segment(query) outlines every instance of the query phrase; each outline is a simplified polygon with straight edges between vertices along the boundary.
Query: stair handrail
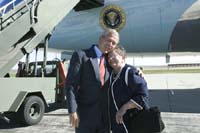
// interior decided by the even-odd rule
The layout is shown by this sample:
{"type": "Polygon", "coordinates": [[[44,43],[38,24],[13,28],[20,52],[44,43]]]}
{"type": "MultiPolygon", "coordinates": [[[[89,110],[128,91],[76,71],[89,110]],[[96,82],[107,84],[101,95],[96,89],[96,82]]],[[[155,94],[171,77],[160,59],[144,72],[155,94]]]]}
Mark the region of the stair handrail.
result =
{"type": "Polygon", "coordinates": [[[33,3],[32,7],[31,14],[32,23],[36,23],[38,21],[37,12],[36,11],[37,7],[41,1],[42,0],[34,0],[33,3]]]}
{"type": "MultiPolygon", "coordinates": [[[[11,17],[19,11],[17,11],[14,13],[10,15],[10,16],[3,20],[3,15],[7,14],[6,13],[6,10],[9,5],[13,4],[13,9],[14,9],[16,5],[15,6],[15,1],[17,0],[12,0],[12,1],[8,3],[2,7],[0,9],[0,31],[4,29],[3,27],[3,23],[10,19],[11,18],[13,18],[11,17]]],[[[28,10],[29,11],[31,7],[29,7],[29,0],[25,0],[21,0],[20,4],[22,2],[24,2],[25,6],[23,7],[26,7],[28,10]]],[[[32,0],[30,0],[30,1],[34,1],[32,0]]]]}
{"type": "Polygon", "coordinates": [[[15,1],[17,0],[13,0],[11,1],[2,7],[0,7],[0,15],[3,16],[4,16],[5,13],[7,8],[8,8],[8,6],[12,5],[13,7],[11,8],[14,8],[15,4],[15,1]]]}

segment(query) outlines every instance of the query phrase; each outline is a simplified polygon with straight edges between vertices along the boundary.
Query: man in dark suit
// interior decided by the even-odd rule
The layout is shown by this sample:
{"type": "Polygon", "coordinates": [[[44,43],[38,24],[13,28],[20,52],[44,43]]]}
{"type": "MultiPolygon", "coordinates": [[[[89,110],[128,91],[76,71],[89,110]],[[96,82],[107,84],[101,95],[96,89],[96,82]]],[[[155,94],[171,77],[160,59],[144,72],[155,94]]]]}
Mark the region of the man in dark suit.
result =
{"type": "Polygon", "coordinates": [[[108,104],[107,106],[108,100],[108,88],[109,70],[108,63],[104,60],[107,53],[111,51],[116,47],[119,42],[119,35],[117,31],[112,29],[106,29],[100,37],[97,45],[92,45],[89,49],[81,50],[74,52],[71,58],[68,73],[66,80],[65,87],[67,95],[68,107],[69,114],[70,120],[70,124],[75,127],[76,133],[108,133],[110,129],[109,130],[108,111],[108,104]]]}

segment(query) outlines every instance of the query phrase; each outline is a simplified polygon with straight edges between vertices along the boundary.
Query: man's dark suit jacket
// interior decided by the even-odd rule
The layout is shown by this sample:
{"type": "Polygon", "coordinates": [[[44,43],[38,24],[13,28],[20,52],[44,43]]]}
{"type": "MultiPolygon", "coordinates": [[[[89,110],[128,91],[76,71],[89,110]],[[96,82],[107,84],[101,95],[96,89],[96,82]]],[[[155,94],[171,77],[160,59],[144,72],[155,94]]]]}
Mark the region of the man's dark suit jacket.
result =
{"type": "MultiPolygon", "coordinates": [[[[101,85],[99,70],[98,58],[94,49],[94,45],[90,48],[85,50],[81,50],[74,52],[70,61],[70,64],[66,81],[65,85],[66,93],[67,93],[68,109],[69,113],[76,112],[78,113],[80,120],[79,126],[97,126],[103,122],[103,123],[108,125],[108,113],[107,107],[108,99],[108,83],[109,75],[108,68],[106,68],[105,83],[103,87],[101,85]]],[[[107,61],[106,64],[108,64],[107,61]]]]}

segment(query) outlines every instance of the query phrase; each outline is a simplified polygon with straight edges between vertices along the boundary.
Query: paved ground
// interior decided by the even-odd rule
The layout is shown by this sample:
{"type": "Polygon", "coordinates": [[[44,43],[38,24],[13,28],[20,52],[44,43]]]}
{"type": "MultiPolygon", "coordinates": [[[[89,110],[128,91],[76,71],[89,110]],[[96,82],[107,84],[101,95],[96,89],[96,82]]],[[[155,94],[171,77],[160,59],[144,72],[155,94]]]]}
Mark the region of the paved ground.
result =
{"type": "Polygon", "coordinates": [[[71,128],[69,124],[68,113],[66,109],[57,109],[59,110],[52,111],[48,113],[45,113],[45,114],[42,120],[39,124],[33,126],[23,127],[18,124],[14,123],[8,124],[0,120],[0,133],[35,133],[71,133],[74,131],[73,128],[71,128]]]}
{"type": "MultiPolygon", "coordinates": [[[[0,133],[29,133],[27,132],[34,133],[74,133],[74,129],[70,127],[68,117],[67,110],[63,109],[59,109],[45,114],[42,120],[39,124],[33,126],[23,127],[15,123],[8,124],[1,120],[0,121],[0,133]]],[[[165,130],[161,133],[199,133],[200,131],[200,114],[180,113],[168,113],[164,112],[166,113],[161,113],[166,126],[165,130]]]]}
{"type": "MultiPolygon", "coordinates": [[[[200,74],[163,74],[159,75],[153,74],[155,75],[147,75],[145,76],[149,86],[151,96],[151,102],[160,107],[163,111],[161,114],[163,118],[164,122],[166,126],[165,130],[161,133],[200,133],[200,109],[199,105],[200,97],[200,83],[199,85],[200,74]],[[167,114],[168,110],[174,112],[183,112],[181,113],[168,113],[167,114]],[[197,112],[195,113],[184,113],[186,112],[197,112]],[[170,107],[168,108],[165,107],[170,107]]],[[[45,114],[42,120],[39,124],[32,126],[27,127],[23,127],[18,124],[14,123],[8,124],[0,119],[0,133],[29,133],[27,132],[34,133],[73,133],[74,129],[70,127],[68,117],[68,113],[66,109],[58,109],[45,114]]]]}

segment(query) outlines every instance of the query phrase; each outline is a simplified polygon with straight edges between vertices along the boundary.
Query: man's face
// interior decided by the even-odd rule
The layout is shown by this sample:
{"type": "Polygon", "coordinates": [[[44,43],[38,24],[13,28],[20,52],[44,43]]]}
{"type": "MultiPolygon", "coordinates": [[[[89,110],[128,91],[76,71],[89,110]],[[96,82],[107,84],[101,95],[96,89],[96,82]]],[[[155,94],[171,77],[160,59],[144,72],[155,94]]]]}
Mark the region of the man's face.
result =
{"type": "Polygon", "coordinates": [[[100,50],[104,53],[107,53],[113,50],[117,45],[119,41],[119,38],[115,35],[111,34],[107,36],[105,36],[100,38],[99,46],[100,50]]]}

